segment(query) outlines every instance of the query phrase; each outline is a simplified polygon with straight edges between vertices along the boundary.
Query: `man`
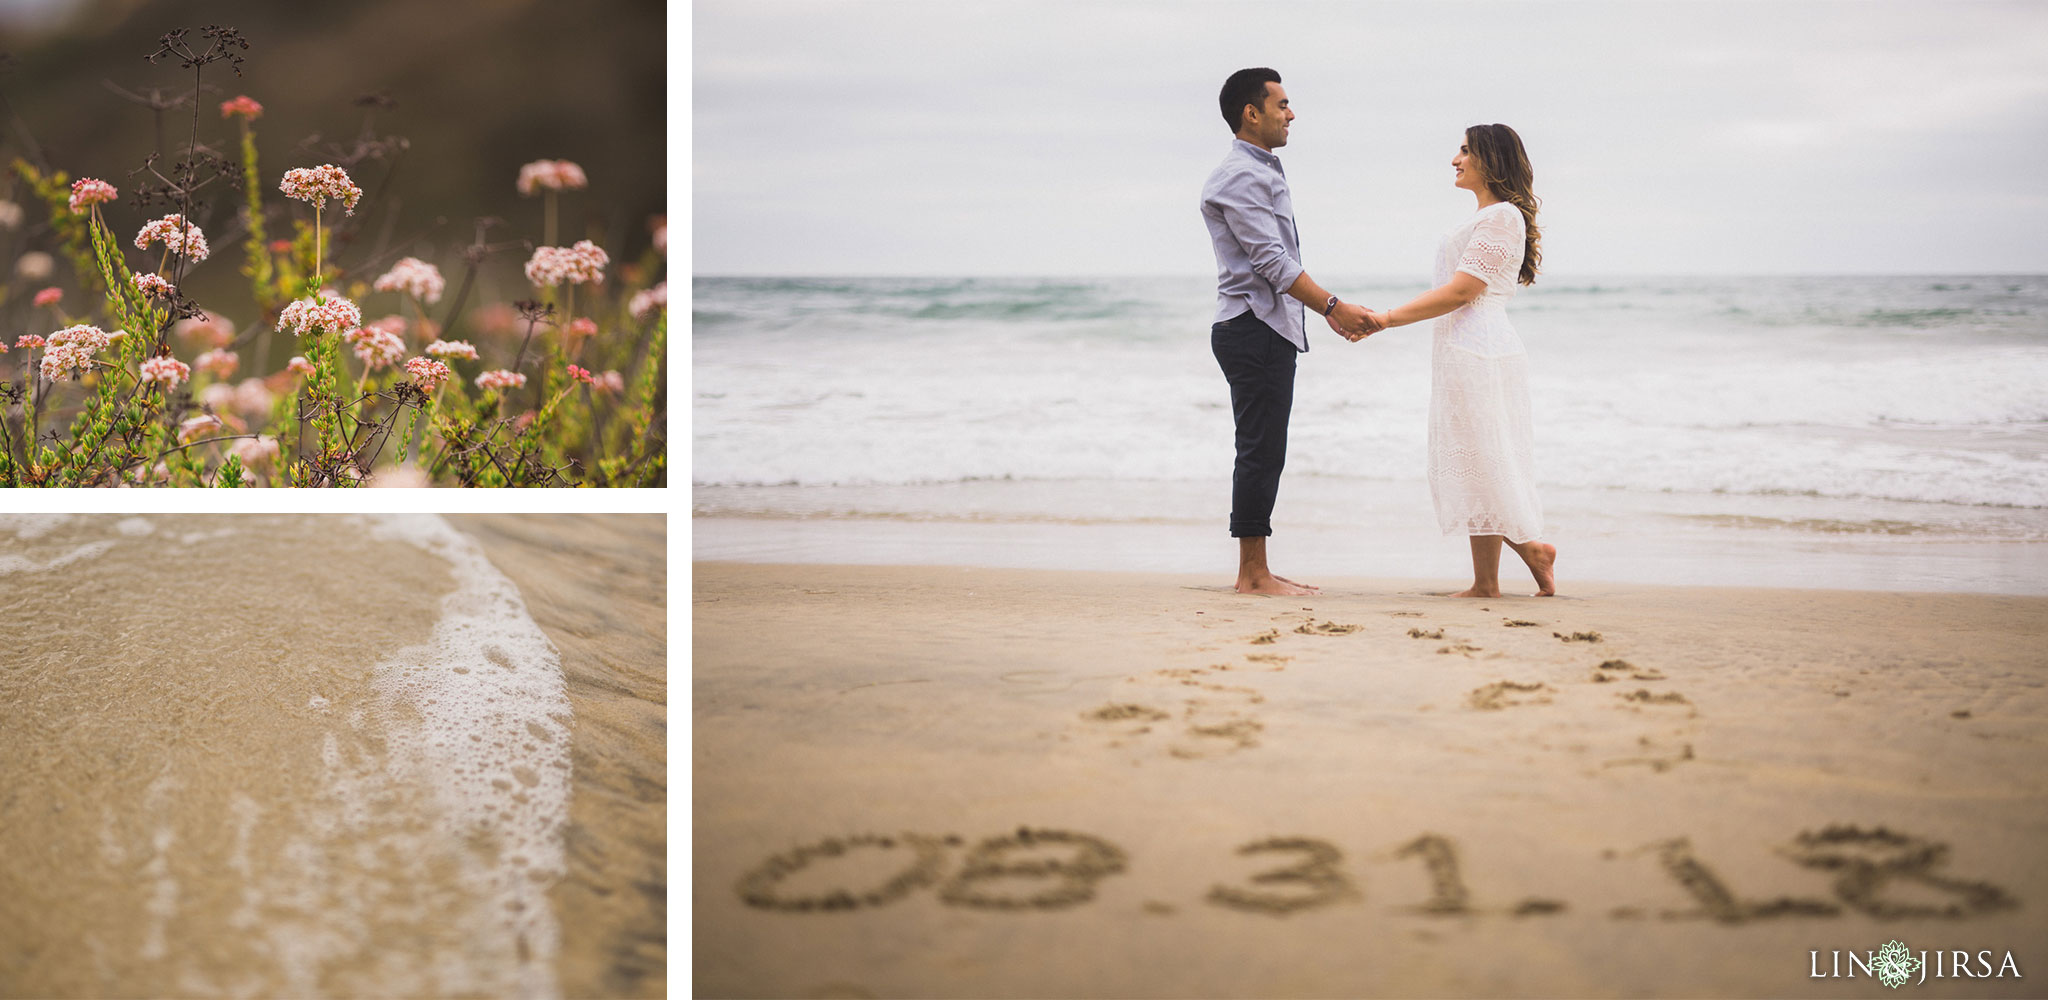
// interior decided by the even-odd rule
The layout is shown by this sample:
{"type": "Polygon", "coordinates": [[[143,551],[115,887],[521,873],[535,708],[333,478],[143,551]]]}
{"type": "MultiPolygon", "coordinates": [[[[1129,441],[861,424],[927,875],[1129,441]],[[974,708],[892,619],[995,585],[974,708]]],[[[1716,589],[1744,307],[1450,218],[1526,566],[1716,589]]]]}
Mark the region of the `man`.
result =
{"type": "Polygon", "coordinates": [[[1220,93],[1220,111],[1236,137],[1223,162],[1209,177],[1202,194],[1202,209],[1218,264],[1218,305],[1212,330],[1212,349],[1230,386],[1237,442],[1229,532],[1239,539],[1238,593],[1305,596],[1319,590],[1272,574],[1267,562],[1266,539],[1285,455],[1297,353],[1307,352],[1303,305],[1314,309],[1352,343],[1376,331],[1362,306],[1343,302],[1315,282],[1302,267],[1290,193],[1275,149],[1284,145],[1294,115],[1277,71],[1253,67],[1231,74],[1220,93]]]}

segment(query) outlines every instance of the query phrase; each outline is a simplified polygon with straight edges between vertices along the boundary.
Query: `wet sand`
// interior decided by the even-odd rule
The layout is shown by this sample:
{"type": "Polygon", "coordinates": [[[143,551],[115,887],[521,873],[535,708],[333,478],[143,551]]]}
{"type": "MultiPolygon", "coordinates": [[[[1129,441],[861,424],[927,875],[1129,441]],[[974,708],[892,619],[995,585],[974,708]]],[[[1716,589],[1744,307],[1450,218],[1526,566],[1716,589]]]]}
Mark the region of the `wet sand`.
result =
{"type": "Polygon", "coordinates": [[[658,515],[451,515],[448,520],[480,543],[495,566],[518,585],[532,615],[559,650],[575,719],[571,756],[573,780],[567,841],[570,874],[551,893],[563,940],[557,971],[564,997],[661,997],[666,993],[666,575],[664,518],[658,515]]]}
{"type": "Polygon", "coordinates": [[[401,731],[363,720],[390,719],[394,705],[370,685],[373,665],[435,632],[438,599],[456,587],[446,564],[415,547],[340,528],[348,519],[253,515],[114,517],[80,518],[47,538],[0,531],[0,606],[10,633],[0,652],[0,997],[660,995],[665,994],[665,531],[662,517],[490,516],[451,519],[519,589],[529,615],[558,651],[572,717],[560,766],[573,766],[560,878],[535,869],[550,910],[544,941],[493,933],[472,861],[500,854],[489,838],[452,851],[433,833],[432,789],[393,767],[401,731]]]}
{"type": "Polygon", "coordinates": [[[693,577],[693,989],[705,996],[1872,996],[1880,984],[1828,978],[1834,952],[1872,952],[1895,938],[1913,950],[2012,953],[2024,978],[1929,977],[1914,989],[1933,996],[2038,996],[2048,918],[2048,598],[1567,583],[1565,598],[1452,601],[1413,581],[1321,579],[1326,593],[1309,599],[1240,598],[1209,577],[961,568],[698,564],[693,577]]]}

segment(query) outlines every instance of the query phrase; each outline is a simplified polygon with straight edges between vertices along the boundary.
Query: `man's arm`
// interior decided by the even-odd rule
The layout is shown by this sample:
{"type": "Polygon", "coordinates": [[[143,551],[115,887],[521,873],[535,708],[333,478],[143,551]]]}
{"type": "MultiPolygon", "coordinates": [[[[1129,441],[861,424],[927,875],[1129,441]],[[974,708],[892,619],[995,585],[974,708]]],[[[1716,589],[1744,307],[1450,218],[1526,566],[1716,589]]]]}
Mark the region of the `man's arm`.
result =
{"type": "Polygon", "coordinates": [[[1363,307],[1341,302],[1333,314],[1325,314],[1325,306],[1331,294],[1305,272],[1301,264],[1286,252],[1272,207],[1271,187],[1248,175],[1223,184],[1212,200],[1220,209],[1225,225],[1244,250],[1255,272],[1276,288],[1297,299],[1319,315],[1327,315],[1346,337],[1354,340],[1374,331],[1363,307]],[[1263,195],[1263,203],[1254,200],[1263,195]]]}

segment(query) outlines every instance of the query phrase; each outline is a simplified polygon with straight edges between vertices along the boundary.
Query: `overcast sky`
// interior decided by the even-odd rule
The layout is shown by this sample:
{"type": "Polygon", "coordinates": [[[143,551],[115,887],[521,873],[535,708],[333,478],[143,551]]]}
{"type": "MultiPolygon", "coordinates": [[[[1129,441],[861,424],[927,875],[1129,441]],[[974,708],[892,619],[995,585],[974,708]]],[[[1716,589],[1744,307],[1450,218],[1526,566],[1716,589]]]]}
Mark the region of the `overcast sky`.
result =
{"type": "Polygon", "coordinates": [[[1459,3],[791,2],[787,0],[696,0],[692,16],[693,269],[696,274],[1211,275],[1214,263],[1198,211],[1198,190],[1231,141],[1215,99],[1225,76],[1246,65],[1278,69],[1298,117],[1281,155],[1291,182],[1308,270],[1329,275],[1426,275],[1438,236],[1473,207],[1447,166],[1466,124],[1503,121],[1521,133],[1535,167],[1548,274],[2048,273],[2048,3],[1459,3]]]}

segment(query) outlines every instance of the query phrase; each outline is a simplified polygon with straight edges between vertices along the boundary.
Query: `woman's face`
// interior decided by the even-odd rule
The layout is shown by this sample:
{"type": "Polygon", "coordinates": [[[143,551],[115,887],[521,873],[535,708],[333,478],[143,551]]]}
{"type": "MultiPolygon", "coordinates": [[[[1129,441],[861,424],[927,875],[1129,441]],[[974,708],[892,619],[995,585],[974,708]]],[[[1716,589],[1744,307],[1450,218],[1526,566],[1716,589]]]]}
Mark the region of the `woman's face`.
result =
{"type": "Polygon", "coordinates": [[[1479,159],[1470,152],[1468,145],[1461,143],[1458,152],[1451,162],[1455,172],[1454,186],[1476,192],[1484,189],[1485,183],[1484,169],[1479,159]]]}

